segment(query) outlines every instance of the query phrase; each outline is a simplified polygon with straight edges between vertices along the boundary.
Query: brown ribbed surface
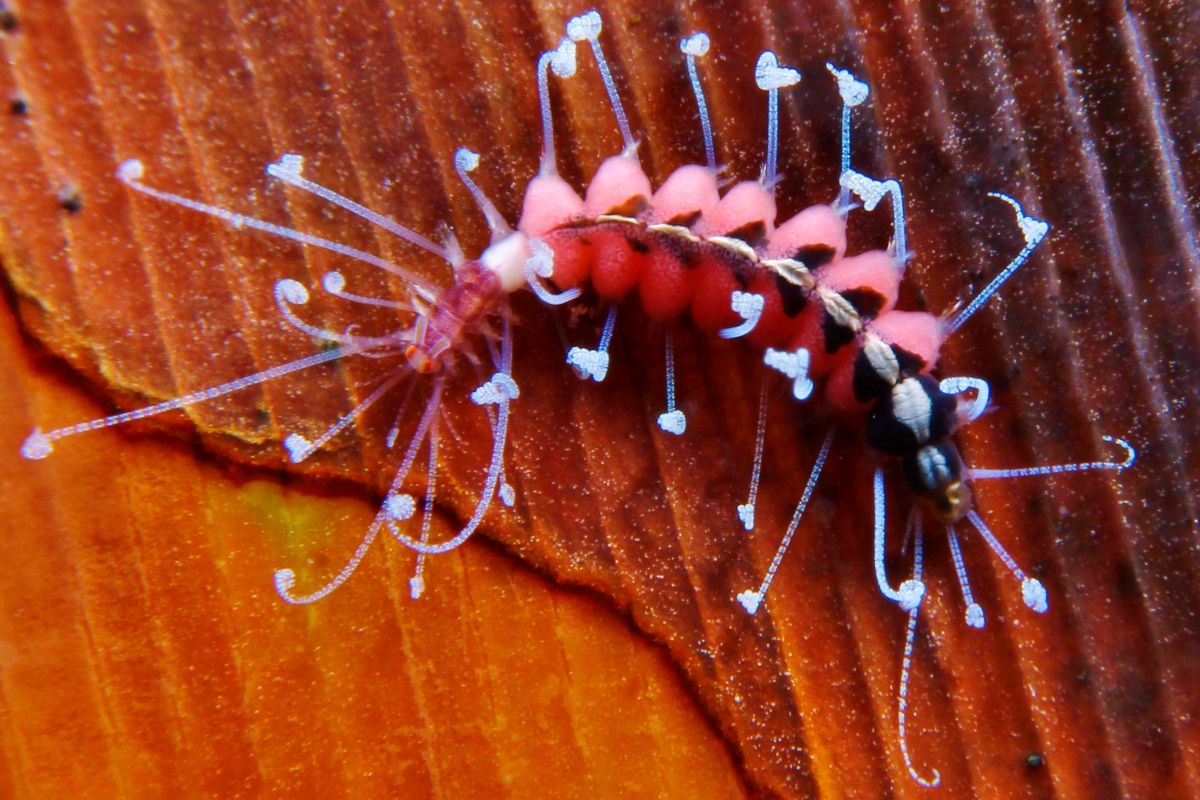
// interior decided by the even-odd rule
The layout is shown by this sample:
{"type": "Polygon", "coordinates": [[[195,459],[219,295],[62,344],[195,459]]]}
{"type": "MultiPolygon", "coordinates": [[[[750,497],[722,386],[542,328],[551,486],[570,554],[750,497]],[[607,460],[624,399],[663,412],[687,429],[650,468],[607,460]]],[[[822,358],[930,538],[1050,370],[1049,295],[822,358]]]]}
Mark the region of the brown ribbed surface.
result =
{"type": "MultiPolygon", "coordinates": [[[[653,423],[662,408],[661,333],[633,308],[622,311],[608,381],[586,386],[569,375],[552,313],[520,297],[511,475],[518,507],[490,513],[483,532],[545,575],[479,542],[430,563],[426,598],[407,601],[410,555],[378,545],[349,585],[309,611],[282,605],[269,584],[274,567],[294,566],[300,591],[319,586],[352,552],[395,457],[380,444],[395,406],[370,415],[331,452],[283,475],[280,440],[291,429],[314,434],[366,393],[379,365],[365,360],[251,390],[156,426],[65,441],[41,464],[16,457],[25,433],[208,385],[311,351],[311,343],[282,329],[270,298],[275,280],[291,276],[311,286],[336,267],[363,293],[399,290],[364,267],[241,232],[129,193],[112,176],[122,158],[142,158],[148,183],[370,249],[442,282],[446,269],[423,254],[268,182],[261,168],[284,151],[303,153],[314,178],[428,233],[448,223],[475,254],[487,233],[451,168],[459,144],[482,152],[480,180],[511,218],[536,167],[540,138],[533,64],[582,4],[139,0],[9,3],[15,27],[1,35],[0,100],[23,99],[28,113],[0,116],[0,250],[18,315],[3,322],[0,469],[5,505],[0,600],[0,796],[835,797],[926,796],[905,774],[895,732],[895,697],[905,616],[877,594],[870,565],[870,457],[853,430],[844,432],[764,610],[749,619],[732,598],[758,581],[783,530],[823,434],[818,414],[775,392],[758,529],[746,536],[733,517],[749,472],[759,374],[749,350],[677,332],[684,438],[663,437],[653,423]],[[59,207],[64,186],[83,203],[74,214],[59,207]]],[[[606,44],[652,176],[703,156],[677,39],[696,29],[713,34],[714,50],[701,62],[722,159],[739,178],[758,173],[766,103],[751,79],[757,52],[771,46],[806,79],[783,99],[781,211],[832,198],[836,177],[837,97],[823,63],[846,65],[872,83],[872,101],[855,116],[855,167],[903,181],[910,217],[909,302],[941,311],[979,288],[1020,246],[1010,210],[984,193],[1009,191],[1053,228],[1020,278],[946,346],[943,372],[989,379],[997,409],[961,437],[968,461],[986,467],[1108,458],[1100,434],[1127,436],[1142,453],[1134,470],[978,486],[980,511],[1020,562],[1047,584],[1051,613],[1035,617],[978,540],[964,545],[988,629],[966,629],[944,538],[929,538],[930,593],[916,655],[909,739],[918,769],[942,772],[941,797],[1188,797],[1200,795],[1200,565],[1197,530],[1200,329],[1196,197],[1200,171],[1200,7],[1184,3],[846,2],[606,4],[606,44]]],[[[555,89],[562,172],[579,186],[620,143],[590,55],[580,52],[580,74],[555,89]]],[[[454,388],[440,532],[470,514],[488,445],[485,422],[462,402],[472,374],[454,388]]],[[[386,316],[314,301],[310,318],[377,330],[394,323],[386,316]]],[[[855,215],[851,235],[858,248],[885,243],[886,215],[855,215]]],[[[567,329],[573,343],[591,344],[600,319],[586,316],[567,329]]],[[[906,500],[895,492],[894,530],[906,500]]]]}

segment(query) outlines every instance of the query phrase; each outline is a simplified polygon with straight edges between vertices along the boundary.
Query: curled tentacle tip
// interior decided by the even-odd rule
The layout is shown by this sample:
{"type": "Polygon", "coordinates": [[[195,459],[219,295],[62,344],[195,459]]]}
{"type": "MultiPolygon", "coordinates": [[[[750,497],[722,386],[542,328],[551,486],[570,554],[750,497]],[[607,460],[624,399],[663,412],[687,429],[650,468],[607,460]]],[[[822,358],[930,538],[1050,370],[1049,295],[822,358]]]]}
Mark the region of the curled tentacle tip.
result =
{"type": "Polygon", "coordinates": [[[1036,579],[1032,578],[1025,578],[1022,582],[1021,588],[1023,601],[1030,609],[1039,614],[1044,613],[1048,610],[1048,596],[1044,585],[1036,579]]]}
{"type": "Polygon", "coordinates": [[[986,623],[985,615],[981,606],[977,603],[971,603],[967,608],[965,614],[965,618],[967,625],[973,628],[980,629],[984,628],[986,623]]]}
{"type": "Polygon", "coordinates": [[[663,431],[676,435],[681,435],[685,432],[686,426],[686,417],[682,411],[678,410],[673,411],[660,414],[657,421],[659,426],[663,431]]]}
{"type": "Polygon", "coordinates": [[[306,304],[309,300],[309,293],[306,287],[298,281],[291,279],[282,279],[276,282],[275,287],[276,296],[288,304],[297,305],[301,305],[306,304]]]}
{"type": "Polygon", "coordinates": [[[754,530],[755,518],[755,507],[750,503],[738,505],[736,510],[739,518],[743,525],[744,529],[748,532],[754,530]]]}
{"type": "Polygon", "coordinates": [[[423,577],[419,575],[415,575],[409,579],[410,589],[410,595],[412,600],[416,600],[420,598],[423,593],[425,586],[423,577]]]}
{"type": "Polygon", "coordinates": [[[414,499],[410,494],[393,492],[388,495],[384,502],[384,510],[390,519],[400,521],[410,519],[415,513],[417,507],[414,499]]]}
{"type": "Polygon", "coordinates": [[[1028,244],[1039,242],[1048,232],[1050,227],[1048,223],[1025,214],[1020,203],[1010,196],[999,192],[989,192],[987,196],[1002,200],[1011,206],[1016,213],[1018,226],[1028,244]]]}
{"type": "Polygon", "coordinates": [[[139,160],[135,158],[123,161],[118,167],[116,173],[118,179],[124,182],[130,182],[140,180],[144,174],[144,164],[139,160]]]}
{"type": "Polygon", "coordinates": [[[596,382],[603,382],[606,376],[609,365],[609,356],[607,352],[578,347],[574,347],[568,352],[567,362],[581,379],[590,378],[596,382]]]}
{"type": "Polygon", "coordinates": [[[50,438],[43,433],[40,428],[35,428],[26,438],[22,444],[20,450],[21,455],[25,458],[31,460],[40,460],[45,458],[52,452],[53,448],[50,438]]]}
{"type": "Polygon", "coordinates": [[[470,397],[473,402],[478,405],[497,404],[504,403],[519,397],[520,393],[519,387],[511,377],[505,373],[499,372],[493,375],[491,379],[483,384],[473,391],[470,397]]]}
{"type": "Polygon", "coordinates": [[[273,176],[277,176],[281,175],[286,176],[297,177],[303,172],[304,156],[293,153],[286,153],[281,155],[277,162],[268,165],[267,172],[273,176]]]}
{"type": "Polygon", "coordinates": [[[793,387],[792,391],[794,399],[801,401],[807,400],[811,396],[814,389],[814,383],[806,377],[799,377],[793,383],[793,387]]]}
{"type": "Polygon", "coordinates": [[[755,70],[755,77],[758,87],[763,90],[773,90],[795,85],[801,78],[801,73],[796,69],[785,67],[780,67],[776,54],[768,50],[760,54],[755,70]]]}
{"type": "Polygon", "coordinates": [[[566,26],[566,34],[574,41],[594,40],[600,34],[602,27],[602,21],[598,12],[594,9],[588,11],[569,20],[566,26]]]}
{"type": "Polygon", "coordinates": [[[550,67],[557,76],[564,78],[573,76],[577,67],[575,42],[569,38],[563,38],[551,53],[550,67]]]}
{"type": "Polygon", "coordinates": [[[322,285],[325,290],[332,294],[339,294],[344,291],[346,285],[346,281],[343,275],[337,271],[331,271],[324,274],[322,278],[322,285]]]}
{"type": "Polygon", "coordinates": [[[710,40],[707,34],[703,32],[698,32],[686,38],[681,41],[680,48],[684,54],[699,57],[704,56],[708,51],[710,47],[710,40]]]}
{"type": "Polygon", "coordinates": [[[477,168],[480,162],[480,155],[465,147],[461,147],[456,150],[454,159],[456,168],[464,172],[470,172],[477,168]]]}
{"type": "Polygon", "coordinates": [[[284,446],[292,463],[299,463],[307,458],[313,452],[312,442],[300,434],[292,433],[287,436],[284,441],[284,446]]]}
{"type": "Polygon", "coordinates": [[[898,589],[897,593],[899,597],[897,601],[903,610],[910,612],[918,608],[922,602],[926,591],[926,584],[922,581],[910,579],[903,582],[898,589]]]}
{"type": "Polygon", "coordinates": [[[850,71],[837,68],[831,63],[827,62],[826,66],[828,71],[834,76],[837,81],[839,93],[845,105],[849,107],[856,107],[866,100],[869,94],[869,85],[859,80],[850,71]]]}
{"type": "Polygon", "coordinates": [[[738,594],[736,598],[749,615],[755,615],[762,602],[763,597],[760,592],[752,590],[747,590],[738,594]]]}
{"type": "Polygon", "coordinates": [[[286,568],[277,570],[274,574],[274,583],[277,593],[286,600],[289,598],[289,594],[295,583],[295,572],[291,569],[286,568]]]}
{"type": "Polygon", "coordinates": [[[506,507],[511,508],[515,505],[516,494],[514,489],[511,484],[505,482],[499,487],[498,494],[502,502],[506,507]]]}
{"type": "Polygon", "coordinates": [[[1101,437],[1104,441],[1118,445],[1125,451],[1126,455],[1124,460],[1116,464],[1117,470],[1123,470],[1128,468],[1133,465],[1137,458],[1137,451],[1129,442],[1122,438],[1105,435],[1101,437]]]}
{"type": "Polygon", "coordinates": [[[935,768],[932,772],[932,778],[925,778],[918,773],[911,765],[908,770],[911,778],[921,786],[927,788],[936,788],[940,783],[940,774],[935,768]]]}

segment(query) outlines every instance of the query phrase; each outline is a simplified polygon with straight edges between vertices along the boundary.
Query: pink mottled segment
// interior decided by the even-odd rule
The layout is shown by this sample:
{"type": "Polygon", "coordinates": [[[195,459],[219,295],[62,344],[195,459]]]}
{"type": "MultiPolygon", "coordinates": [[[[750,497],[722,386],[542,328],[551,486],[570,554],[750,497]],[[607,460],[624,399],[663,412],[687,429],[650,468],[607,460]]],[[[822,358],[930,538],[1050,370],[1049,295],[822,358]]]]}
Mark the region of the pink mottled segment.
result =
{"type": "Polygon", "coordinates": [[[771,234],[766,247],[766,257],[774,259],[794,257],[795,253],[803,248],[823,245],[833,248],[835,260],[843,257],[846,249],[845,219],[827,204],[806,208],[782,224],[771,234]]]}
{"type": "Polygon", "coordinates": [[[654,194],[652,200],[652,209],[648,216],[649,222],[662,223],[698,212],[706,216],[713,212],[720,200],[715,173],[705,166],[695,165],[686,165],[674,171],[654,194]]]}
{"type": "Polygon", "coordinates": [[[940,347],[946,336],[944,321],[940,318],[927,312],[901,311],[892,310],[868,324],[868,329],[889,344],[899,347],[920,357],[925,363],[924,372],[929,372],[936,365],[940,347]]]}
{"type": "Polygon", "coordinates": [[[819,298],[813,296],[797,318],[792,337],[788,349],[792,351],[802,347],[808,350],[810,355],[810,375],[815,379],[828,375],[833,366],[835,355],[826,352],[825,339],[822,327],[825,311],[819,298]]]}
{"type": "Polygon", "coordinates": [[[767,235],[773,231],[777,210],[774,195],[755,181],[746,181],[737,184],[723,197],[711,213],[702,217],[693,229],[696,234],[702,237],[708,237],[726,234],[757,222],[764,223],[767,235]]]}
{"type": "Polygon", "coordinates": [[[521,217],[517,228],[529,238],[542,237],[548,232],[572,221],[584,213],[584,202],[577,192],[565,181],[557,175],[539,175],[530,182],[525,194],[521,217]]]}
{"type": "Polygon", "coordinates": [[[647,257],[633,247],[624,232],[611,225],[593,231],[587,236],[591,241],[595,258],[591,273],[592,287],[601,298],[618,301],[623,299],[637,284],[640,276],[647,271],[647,257]]]}
{"type": "Polygon", "coordinates": [[[845,348],[836,355],[831,365],[830,371],[823,390],[825,400],[831,410],[844,415],[852,415],[867,411],[874,401],[860,402],[855,396],[853,388],[853,364],[859,348],[845,348]]]}
{"type": "Polygon", "coordinates": [[[874,250],[836,261],[818,271],[817,276],[823,285],[839,293],[860,289],[871,289],[884,298],[884,304],[881,309],[881,313],[893,309],[897,298],[901,277],[901,271],[895,259],[885,251],[874,250]]]}
{"type": "Polygon", "coordinates": [[[639,278],[639,292],[643,306],[648,316],[661,321],[671,321],[686,311],[693,297],[693,291],[697,277],[696,270],[687,268],[681,261],[664,248],[652,248],[646,259],[648,268],[643,271],[639,278]]]}
{"type": "Polygon", "coordinates": [[[720,329],[736,325],[742,320],[731,310],[730,299],[733,292],[742,288],[729,268],[710,255],[701,255],[693,270],[695,274],[695,284],[690,311],[694,323],[699,330],[711,333],[720,329]]]}
{"type": "Polygon", "coordinates": [[[599,216],[626,206],[629,200],[639,196],[648,201],[652,194],[651,184],[634,155],[618,155],[606,159],[601,165],[586,190],[584,205],[585,213],[589,216],[599,216]]]}
{"type": "Polygon", "coordinates": [[[551,232],[544,238],[554,254],[554,263],[551,279],[555,287],[560,290],[575,288],[588,282],[591,273],[594,255],[590,241],[586,239],[573,229],[565,229],[551,232]]]}
{"type": "Polygon", "coordinates": [[[762,270],[750,282],[747,291],[761,295],[764,299],[764,307],[758,323],[748,336],[749,341],[759,348],[771,347],[778,349],[786,349],[801,324],[802,313],[796,317],[789,317],[784,310],[782,297],[778,289],[775,274],[762,270]]]}

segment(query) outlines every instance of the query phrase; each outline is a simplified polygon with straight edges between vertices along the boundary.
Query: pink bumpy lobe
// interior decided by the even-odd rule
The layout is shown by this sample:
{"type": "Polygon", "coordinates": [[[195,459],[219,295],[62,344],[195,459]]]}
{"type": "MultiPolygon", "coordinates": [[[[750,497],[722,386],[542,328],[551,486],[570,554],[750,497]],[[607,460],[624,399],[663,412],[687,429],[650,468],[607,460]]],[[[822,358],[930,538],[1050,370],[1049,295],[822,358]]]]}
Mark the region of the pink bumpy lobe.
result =
{"type": "Polygon", "coordinates": [[[901,274],[900,267],[890,254],[881,250],[874,250],[836,261],[818,271],[818,278],[824,286],[841,294],[853,291],[872,291],[882,299],[881,307],[871,316],[876,316],[894,308],[899,289],[901,274]]]}
{"type": "Polygon", "coordinates": [[[889,311],[868,324],[867,328],[887,343],[900,348],[919,357],[925,363],[921,372],[928,372],[936,366],[941,345],[945,339],[945,326],[942,319],[928,312],[904,311],[889,311]]]}
{"type": "Polygon", "coordinates": [[[728,234],[756,223],[763,223],[765,234],[769,235],[773,230],[777,210],[774,195],[755,181],[745,181],[736,185],[723,197],[711,213],[701,218],[693,229],[696,234],[703,237],[708,237],[728,234]]]}
{"type": "Polygon", "coordinates": [[[613,212],[633,216],[641,210],[631,206],[631,202],[640,198],[648,203],[652,193],[650,183],[634,155],[619,155],[608,158],[603,162],[586,190],[584,205],[584,211],[590,218],[613,212]]]}
{"type": "Polygon", "coordinates": [[[698,165],[686,165],[675,170],[652,196],[652,208],[647,219],[652,223],[662,223],[683,218],[698,212],[702,215],[710,214],[716,207],[720,200],[715,174],[706,167],[698,165]]]}
{"type": "Polygon", "coordinates": [[[846,243],[845,219],[827,204],[806,208],[783,223],[771,233],[766,249],[766,256],[773,259],[792,258],[802,249],[817,246],[833,248],[833,260],[841,259],[845,255],[846,243]]]}
{"type": "Polygon", "coordinates": [[[577,192],[565,181],[557,175],[539,175],[530,182],[525,194],[521,216],[518,226],[519,231],[531,238],[540,238],[550,231],[572,221],[582,215],[584,208],[584,202],[577,192]]]}

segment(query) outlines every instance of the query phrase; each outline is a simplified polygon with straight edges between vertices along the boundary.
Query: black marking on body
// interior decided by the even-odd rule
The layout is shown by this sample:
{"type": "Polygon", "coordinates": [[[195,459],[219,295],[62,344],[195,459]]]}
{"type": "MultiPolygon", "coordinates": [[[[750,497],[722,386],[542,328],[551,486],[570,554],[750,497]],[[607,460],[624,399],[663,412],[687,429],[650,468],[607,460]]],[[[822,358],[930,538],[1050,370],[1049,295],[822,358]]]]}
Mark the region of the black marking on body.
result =
{"type": "Polygon", "coordinates": [[[865,321],[875,318],[883,307],[885,298],[882,294],[868,287],[860,287],[839,293],[855,308],[861,318],[865,321]]]}
{"type": "Polygon", "coordinates": [[[804,264],[811,271],[832,262],[836,252],[832,246],[822,245],[805,245],[796,250],[792,258],[804,264]]]}
{"type": "Polygon", "coordinates": [[[694,211],[681,213],[667,220],[665,224],[689,228],[692,228],[702,215],[702,211],[696,210],[694,211]]]}
{"type": "Polygon", "coordinates": [[[896,356],[899,364],[902,377],[919,374],[926,366],[926,361],[918,355],[896,345],[891,345],[893,352],[896,356]]]}
{"type": "Polygon", "coordinates": [[[829,314],[828,310],[824,310],[822,318],[822,332],[824,337],[825,349],[828,354],[833,354],[855,339],[855,331],[842,325],[833,317],[829,314]]]}
{"type": "Polygon", "coordinates": [[[610,215],[634,218],[650,209],[651,205],[649,199],[644,196],[639,194],[630,197],[621,203],[607,211],[605,215],[610,215]]]}
{"type": "Polygon", "coordinates": [[[765,222],[760,220],[746,224],[723,235],[738,239],[748,244],[754,249],[766,243],[767,231],[765,222]]]}
{"type": "Polygon", "coordinates": [[[650,253],[651,249],[650,245],[639,237],[631,236],[627,234],[625,237],[626,241],[631,249],[641,255],[646,255],[650,253]]]}
{"type": "MultiPolygon", "coordinates": [[[[863,403],[887,395],[891,390],[892,384],[874,369],[865,351],[861,348],[856,354],[854,359],[852,383],[855,399],[863,403]]],[[[926,366],[924,359],[896,345],[889,345],[898,362],[900,380],[919,374],[926,366]]]]}
{"type": "Polygon", "coordinates": [[[808,294],[802,287],[790,281],[782,275],[775,274],[775,283],[781,299],[781,303],[785,314],[790,318],[794,318],[801,313],[808,303],[808,294]]]}
{"type": "Polygon", "coordinates": [[[923,440],[919,438],[917,432],[898,418],[895,406],[896,386],[887,392],[871,410],[867,424],[867,439],[869,444],[876,449],[888,454],[904,456],[914,452],[924,445],[942,440],[952,434],[957,426],[957,398],[941,391],[936,380],[928,375],[917,375],[906,379],[897,384],[915,381],[929,400],[929,416],[924,422],[928,432],[923,440]]]}
{"type": "Polygon", "coordinates": [[[877,372],[873,367],[865,351],[860,348],[854,358],[852,378],[852,384],[855,400],[864,403],[872,399],[885,397],[891,390],[892,384],[877,372]]]}

